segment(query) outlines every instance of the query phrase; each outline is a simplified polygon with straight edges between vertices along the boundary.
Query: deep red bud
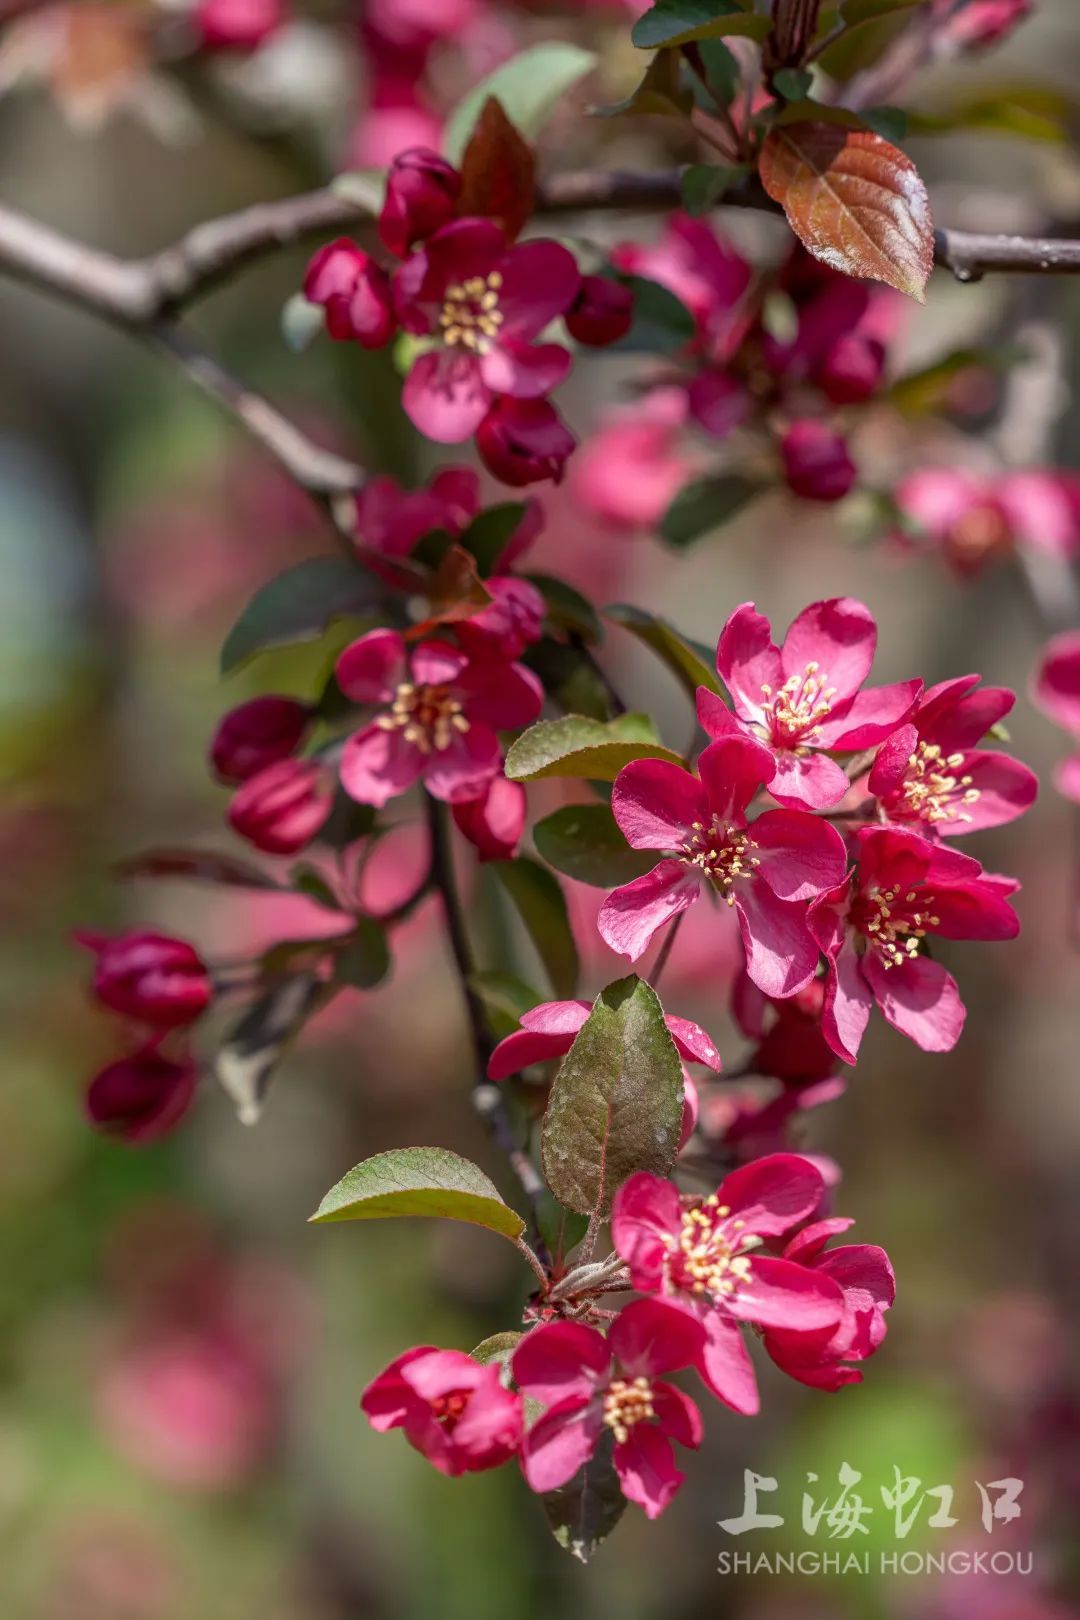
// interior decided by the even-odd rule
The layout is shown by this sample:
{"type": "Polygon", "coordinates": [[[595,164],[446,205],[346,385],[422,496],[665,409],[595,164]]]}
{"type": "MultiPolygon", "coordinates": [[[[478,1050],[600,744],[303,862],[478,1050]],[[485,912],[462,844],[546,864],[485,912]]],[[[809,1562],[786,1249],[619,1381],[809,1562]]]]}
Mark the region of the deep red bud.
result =
{"type": "Polygon", "coordinates": [[[96,1128],[135,1143],[149,1142],[165,1135],[176,1126],[192,1102],[198,1081],[198,1067],[189,1059],[173,1062],[152,1049],[147,1049],[107,1066],[91,1082],[85,1100],[86,1116],[96,1128]]]}
{"type": "Polygon", "coordinates": [[[265,695],[251,700],[230,711],[220,720],[211,742],[210,760],[216,774],[221,780],[234,783],[244,782],[266,767],[291,756],[303,739],[310,720],[310,711],[304,704],[285,696],[265,695]]]}
{"type": "Polygon", "coordinates": [[[480,799],[452,803],[450,812],[460,832],[476,848],[480,861],[511,859],[515,854],[524,829],[526,814],[526,795],[523,786],[501,775],[494,778],[480,799]]]}
{"type": "Polygon", "coordinates": [[[561,481],[567,460],[577,442],[547,399],[518,399],[503,397],[498,400],[478,427],[475,437],[480,456],[491,473],[507,485],[518,487],[546,480],[561,481]]]}
{"type": "Polygon", "coordinates": [[[578,296],[565,318],[567,329],[576,341],[586,346],[603,346],[616,342],[627,334],[633,322],[634,300],[632,291],[623,284],[602,276],[586,275],[582,279],[578,296]]]}
{"type": "Polygon", "coordinates": [[[499,575],[485,581],[485,586],[492,598],[491,603],[472,616],[458,621],[455,628],[461,648],[473,659],[496,658],[512,661],[520,657],[527,647],[541,640],[546,610],[545,601],[537,587],[528,580],[509,575],[499,575]]]}
{"type": "Polygon", "coordinates": [[[245,782],[234,796],[228,811],[228,820],[235,831],[259,849],[269,854],[293,854],[304,848],[320,830],[330,815],[334,796],[334,780],[331,771],[313,761],[286,759],[267,767],[245,782]]]}
{"type": "Polygon", "coordinates": [[[805,499],[823,502],[842,500],[855,483],[856,471],[843,436],[822,422],[808,419],[793,423],[783,436],[780,446],[786,480],[793,492],[805,499]]]}
{"type": "Polygon", "coordinates": [[[163,1028],[175,1027],[190,1023],[203,1013],[213,997],[210,973],[195,949],[185,941],[148,930],[135,930],[110,940],[81,935],[80,942],[97,951],[92,983],[93,994],[104,1006],[127,1017],[163,1028]]]}
{"type": "Polygon", "coordinates": [[[304,295],[309,301],[325,308],[327,329],[332,338],[341,341],[356,341],[369,350],[383,347],[395,334],[397,326],[389,277],[379,265],[347,238],[340,238],[320,249],[309,262],[303,284],[304,295]]]}
{"type": "Polygon", "coordinates": [[[830,401],[837,405],[860,404],[873,396],[879,388],[884,370],[886,355],[885,345],[879,340],[854,333],[840,338],[827,353],[814,379],[830,401]]]}
{"type": "Polygon", "coordinates": [[[379,236],[386,247],[398,257],[404,258],[414,243],[427,238],[453,218],[462,183],[459,173],[448,161],[429,149],[418,147],[400,153],[394,160],[387,175],[385,199],[378,223],[379,236]]]}
{"type": "Polygon", "coordinates": [[[193,19],[202,46],[208,49],[246,51],[254,50],[283,26],[287,14],[283,0],[198,0],[193,19]]]}

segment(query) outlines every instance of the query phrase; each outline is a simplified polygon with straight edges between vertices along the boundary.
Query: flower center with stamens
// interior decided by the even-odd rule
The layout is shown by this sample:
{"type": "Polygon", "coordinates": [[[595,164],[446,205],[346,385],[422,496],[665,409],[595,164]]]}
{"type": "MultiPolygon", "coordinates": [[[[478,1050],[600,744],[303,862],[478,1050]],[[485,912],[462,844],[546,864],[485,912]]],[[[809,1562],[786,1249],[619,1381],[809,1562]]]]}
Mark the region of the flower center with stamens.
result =
{"type": "Polygon", "coordinates": [[[390,709],[376,719],[378,726],[386,731],[401,730],[406,740],[425,754],[445,750],[457,735],[469,731],[469,722],[463,713],[461,705],[451,694],[447,687],[438,685],[417,685],[406,683],[397,687],[390,709]]]}
{"type": "Polygon", "coordinates": [[[803,675],[791,675],[777,691],[763,682],[762,689],[766,724],[757,728],[765,740],[781,747],[790,748],[819,741],[821,722],[829,715],[836,688],[828,685],[828,677],[814,661],[805,666],[803,675]]]}
{"type": "Polygon", "coordinates": [[[430,1402],[432,1414],[447,1430],[452,1430],[467,1408],[471,1391],[452,1391],[447,1394],[435,1397],[430,1402]]]}
{"type": "Polygon", "coordinates": [[[608,1387],[603,1404],[603,1424],[612,1430],[617,1445],[625,1443],[634,1427],[640,1422],[655,1416],[652,1395],[652,1386],[647,1378],[639,1376],[632,1380],[614,1379],[608,1387]]]}
{"type": "Polygon", "coordinates": [[[964,808],[980,798],[979,790],[971,788],[972,776],[956,774],[963,765],[964,755],[958,752],[945,757],[939,745],[920,741],[914,753],[910,756],[900,791],[902,798],[902,813],[925,820],[934,824],[951,821],[971,822],[972,818],[964,808]]]}
{"type": "Polygon", "coordinates": [[[907,890],[902,896],[899,885],[881,889],[875,887],[859,897],[853,905],[852,914],[855,925],[868,941],[886,968],[899,966],[917,957],[927,932],[940,924],[940,918],[932,913],[933,895],[925,891],[907,890]]]}
{"type": "Polygon", "coordinates": [[[750,853],[758,847],[746,832],[733,827],[714,815],[709,824],[694,822],[682,847],[682,857],[687,864],[698,868],[715,886],[730,906],[734,904],[733,887],[736,879],[753,877],[760,859],[750,853]]]}
{"type": "Polygon", "coordinates": [[[499,307],[499,294],[503,278],[496,269],[485,276],[474,276],[446,288],[443,306],[438,319],[442,341],[448,347],[463,347],[480,355],[490,353],[505,317],[499,307]]]}
{"type": "Polygon", "coordinates": [[[743,1232],[744,1221],[732,1218],[729,1206],[720,1204],[715,1194],[683,1214],[679,1238],[669,1237],[665,1268],[668,1281],[673,1288],[719,1300],[734,1293],[738,1287],[751,1279],[750,1261],[746,1254],[738,1252],[756,1244],[753,1234],[743,1232]]]}

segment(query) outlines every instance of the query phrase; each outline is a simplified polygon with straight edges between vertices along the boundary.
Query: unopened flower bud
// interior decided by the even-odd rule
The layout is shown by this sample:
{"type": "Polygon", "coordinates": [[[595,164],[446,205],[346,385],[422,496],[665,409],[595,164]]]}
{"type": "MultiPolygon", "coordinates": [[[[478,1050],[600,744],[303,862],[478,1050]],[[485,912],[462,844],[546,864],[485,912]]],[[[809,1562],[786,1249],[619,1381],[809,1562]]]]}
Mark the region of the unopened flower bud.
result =
{"type": "Polygon", "coordinates": [[[587,275],[583,278],[578,296],[565,317],[566,326],[572,337],[583,345],[600,347],[616,342],[627,334],[633,322],[634,305],[633,292],[623,284],[606,277],[587,275]]]}
{"type": "Polygon", "coordinates": [[[780,448],[787,483],[794,493],[805,499],[823,502],[833,502],[841,499],[852,489],[856,476],[856,468],[850,456],[843,436],[822,422],[808,419],[793,423],[781,439],[780,448]]]}
{"type": "Polygon", "coordinates": [[[90,1084],[85,1101],[86,1116],[97,1129],[135,1143],[149,1142],[164,1136],[176,1126],[192,1102],[198,1082],[198,1067],[189,1059],[174,1061],[149,1048],[111,1064],[97,1074],[90,1084]]]}
{"type": "Polygon", "coordinates": [[[369,350],[383,347],[395,334],[397,326],[389,277],[379,265],[347,238],[340,238],[319,250],[310,261],[304,278],[303,291],[309,301],[324,308],[327,329],[331,337],[340,341],[356,341],[369,350]]]}
{"type": "Polygon", "coordinates": [[[268,766],[290,757],[302,741],[310,721],[310,711],[304,704],[285,696],[268,695],[255,698],[230,711],[221,718],[211,742],[210,760],[216,774],[221,780],[236,783],[244,782],[268,766]]]}
{"type": "Polygon", "coordinates": [[[480,797],[473,800],[454,802],[451,807],[452,816],[459,831],[477,850],[480,861],[511,859],[516,853],[524,828],[526,813],[526,795],[523,786],[501,775],[494,778],[480,797]]]}
{"type": "Polygon", "coordinates": [[[385,199],[378,223],[379,236],[386,247],[398,257],[404,258],[413,244],[430,236],[453,218],[461,186],[461,176],[450,163],[435,152],[421,146],[400,153],[391,164],[387,177],[385,199]]]}
{"type": "Polygon", "coordinates": [[[884,370],[886,355],[885,345],[879,340],[854,333],[840,338],[827,353],[814,379],[831,403],[838,405],[860,404],[872,397],[879,388],[884,370]]]}
{"type": "Polygon", "coordinates": [[[304,848],[316,835],[329,817],[333,805],[334,783],[331,771],[313,761],[287,759],[266,767],[244,783],[234,796],[228,811],[228,820],[235,831],[259,849],[270,854],[293,854],[304,848]]]}
{"type": "Polygon", "coordinates": [[[567,460],[577,442],[547,398],[519,399],[504,397],[496,401],[476,430],[476,444],[483,462],[494,476],[507,485],[518,487],[546,480],[561,481],[567,460]]]}
{"type": "Polygon", "coordinates": [[[286,21],[287,12],[283,0],[197,0],[193,17],[200,44],[210,50],[253,51],[280,29],[286,21]]]}
{"type": "Polygon", "coordinates": [[[163,1028],[178,1027],[196,1020],[209,1004],[213,994],[210,973],[195,949],[188,942],[148,930],[135,930],[111,939],[97,939],[85,935],[77,937],[97,953],[92,982],[93,994],[105,1007],[130,1018],[163,1028]]]}

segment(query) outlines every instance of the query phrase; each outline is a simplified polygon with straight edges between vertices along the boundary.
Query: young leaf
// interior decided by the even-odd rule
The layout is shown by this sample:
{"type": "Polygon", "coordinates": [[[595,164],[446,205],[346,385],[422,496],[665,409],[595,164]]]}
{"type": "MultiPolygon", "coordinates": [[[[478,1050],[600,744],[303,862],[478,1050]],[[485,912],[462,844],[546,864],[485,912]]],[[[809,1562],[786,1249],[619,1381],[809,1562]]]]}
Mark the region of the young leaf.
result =
{"type": "Polygon", "coordinates": [[[364,990],[372,988],[384,980],[390,971],[391,958],[385,929],[372,918],[359,918],[348,943],[334,954],[334,979],[339,985],[364,990]]]}
{"type": "Polygon", "coordinates": [[[375,217],[381,212],[386,195],[386,172],[380,169],[344,171],[333,178],[329,188],[334,194],[355,205],[359,213],[375,217]]]}
{"type": "Polygon", "coordinates": [[[631,712],[603,722],[576,715],[568,715],[556,720],[538,722],[513,743],[506,756],[505,773],[510,780],[526,781],[548,776],[572,777],[598,781],[614,781],[623,766],[635,758],[650,757],[681,763],[681,756],[659,743],[652,721],[647,715],[631,712]]]}
{"type": "Polygon", "coordinates": [[[469,986],[482,1001],[492,1034],[499,1039],[517,1029],[522,1014],[539,1004],[545,998],[515,976],[494,971],[485,971],[469,975],[469,986]]]}
{"type": "Polygon", "coordinates": [[[482,108],[461,160],[462,189],[458,204],[459,215],[489,217],[501,224],[508,240],[514,240],[532,214],[535,196],[535,157],[532,149],[509,118],[501,102],[490,94],[482,108]]]}
{"type": "Polygon", "coordinates": [[[550,42],[525,50],[501,65],[470,91],[451,114],[445,131],[444,148],[447,156],[453,163],[459,163],[484,104],[492,96],[503,105],[519,133],[531,140],[537,136],[559,99],[596,65],[596,55],[568,42],[550,42]]]}
{"type": "Polygon", "coordinates": [[[541,1501],[549,1526],[556,1541],[582,1563],[587,1563],[597,1548],[615,1527],[627,1505],[612,1460],[612,1436],[605,1435],[590,1458],[567,1484],[542,1496],[541,1501]]]}
{"type": "Polygon", "coordinates": [[[350,1220],[382,1219],[400,1217],[440,1217],[482,1226],[515,1241],[524,1230],[525,1221],[503,1201],[496,1187],[476,1165],[454,1153],[438,1147],[411,1147],[382,1152],[352,1168],[325,1196],[310,1222],[320,1224],[350,1220]]]}
{"type": "Polygon", "coordinates": [[[804,122],[771,129],[760,155],[760,176],[767,194],[782,206],[794,233],[812,254],[838,271],[884,282],[922,302],[933,265],[934,235],[927,191],[912,161],[900,150],[870,131],[851,130],[832,124],[804,122]]]}
{"type": "Polygon", "coordinates": [[[632,44],[641,49],[653,49],[684,44],[689,42],[737,35],[763,41],[771,31],[771,21],[767,16],[749,14],[739,0],[658,0],[655,4],[637,20],[631,31],[632,44]]]}
{"type": "Polygon", "coordinates": [[[763,484],[735,473],[702,478],[684,485],[672,501],[660,522],[660,535],[671,545],[682,549],[717,529],[734,517],[747,503],[763,491],[763,484]]]}
{"type": "Polygon", "coordinates": [[[117,863],[115,870],[119,876],[126,878],[177,878],[243,888],[282,891],[284,886],[252,864],[237,858],[212,852],[176,848],[150,850],[117,863]]]}
{"type": "Polygon", "coordinates": [[[548,623],[551,628],[578,636],[586,642],[594,643],[602,640],[602,630],[597,613],[585,597],[564,581],[556,577],[537,573],[531,573],[523,576],[539,590],[545,601],[548,623]]]}
{"type": "Polygon", "coordinates": [[[269,648],[317,638],[335,618],[367,612],[375,606],[381,588],[377,579],[346,558],[325,556],[310,559],[279,574],[256,592],[227,636],[220,655],[220,671],[226,675],[255,654],[269,648]]]}
{"type": "Polygon", "coordinates": [[[715,659],[711,649],[684,636],[665,620],[628,604],[613,604],[603,608],[604,616],[623,627],[655,652],[692,698],[696,697],[697,688],[703,685],[719,696],[721,689],[715,666],[715,659]]]}
{"type": "Polygon", "coordinates": [[[631,975],[603,989],[554,1079],[543,1126],[542,1153],[546,1180],[555,1198],[578,1213],[606,1215],[618,1186],[631,1174],[644,1169],[665,1177],[670,1172],[678,1150],[683,1103],[682,1068],[658,998],[650,986],[631,975]]]}
{"type": "Polygon", "coordinates": [[[693,217],[700,217],[706,214],[736,185],[746,178],[748,171],[745,165],[691,165],[682,172],[680,184],[681,195],[685,211],[693,217]]]}
{"type": "Polygon", "coordinates": [[[240,1123],[247,1125],[257,1124],[270,1080],[284,1053],[315,1009],[333,994],[333,988],[314,973],[299,973],[269,991],[252,1005],[235,1027],[213,1060],[213,1070],[220,1084],[235,1105],[240,1123]]]}
{"type": "Polygon", "coordinates": [[[295,353],[300,353],[307,349],[324,328],[325,314],[322,306],[311,302],[301,293],[296,293],[287,300],[281,311],[281,324],[282,334],[289,349],[295,353]]]}
{"type": "Polygon", "coordinates": [[[540,1235],[556,1265],[561,1266],[566,1257],[584,1237],[588,1227],[588,1217],[565,1208],[545,1189],[536,1201],[536,1220],[540,1235]]]}
{"type": "Polygon", "coordinates": [[[659,283],[643,277],[620,274],[616,279],[632,291],[634,299],[632,324],[628,332],[619,340],[608,346],[610,352],[674,354],[684,349],[695,336],[696,324],[692,313],[676,295],[659,283]]]}
{"type": "Polygon", "coordinates": [[[487,508],[479,513],[459,537],[458,545],[473,557],[481,576],[486,577],[493,572],[502,554],[519,527],[526,511],[524,502],[506,502],[487,508]]]}
{"type": "Polygon", "coordinates": [[[693,106],[693,97],[683,80],[680,53],[673,49],[657,50],[639,83],[629,95],[617,103],[589,108],[589,116],[609,118],[627,115],[646,116],[685,117],[693,106]]]}
{"type": "Polygon", "coordinates": [[[524,1335],[519,1331],[505,1331],[487,1337],[470,1352],[471,1358],[483,1365],[488,1365],[494,1362],[503,1367],[507,1366],[514,1351],[524,1335]]]}
{"type": "Polygon", "coordinates": [[[606,803],[566,805],[537,823],[533,830],[534,843],[540,856],[558,871],[574,880],[605,889],[619,886],[641,876],[656,863],[655,852],[633,850],[628,844],[606,803]]]}
{"type": "Polygon", "coordinates": [[[562,998],[573,997],[578,975],[578,955],[561,887],[552,873],[526,856],[512,860],[491,862],[490,868],[512,901],[541,960],[556,994],[562,998]]]}
{"type": "Polygon", "coordinates": [[[798,68],[786,68],[774,73],[772,81],[773,89],[786,101],[801,101],[808,96],[813,80],[813,75],[809,70],[798,68]]]}

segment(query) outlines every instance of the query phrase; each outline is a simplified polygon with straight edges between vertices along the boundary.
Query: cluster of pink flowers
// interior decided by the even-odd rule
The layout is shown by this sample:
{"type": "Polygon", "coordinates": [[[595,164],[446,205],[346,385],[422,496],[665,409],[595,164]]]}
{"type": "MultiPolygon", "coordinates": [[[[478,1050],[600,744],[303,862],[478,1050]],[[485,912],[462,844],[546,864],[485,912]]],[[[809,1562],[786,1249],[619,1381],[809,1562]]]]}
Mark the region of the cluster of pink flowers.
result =
{"type": "Polygon", "coordinates": [[[676,378],[667,372],[633,409],[601,430],[588,448],[588,473],[576,484],[580,498],[606,520],[642,528],[655,523],[685,477],[685,455],[676,438],[678,426],[695,426],[713,440],[725,441],[742,429],[764,437],[763,472],[770,458],[779,477],[801,498],[825,502],[840,500],[853,486],[857,471],[836,413],[867,403],[879,392],[897,319],[898,299],[829,269],[797,247],[776,273],[758,279],[737,249],[705,221],[677,213],[666,220],[663,237],[655,244],[624,243],[612,251],[612,262],[621,270],[655,280],[677,296],[693,314],[696,332],[676,378]],[[642,480],[639,461],[644,434],[652,479],[642,480]],[[631,481],[631,496],[621,492],[622,470],[631,481]]]}
{"type": "Polygon", "coordinates": [[[606,1438],[613,1442],[613,1464],[623,1493],[652,1519],[667,1507],[683,1481],[671,1442],[696,1449],[704,1434],[698,1404],[666,1374],[693,1368],[711,1394],[737,1413],[757,1413],[760,1399],[742,1328],[754,1328],[775,1364],[803,1383],[832,1391],[862,1378],[858,1365],[876,1350],[885,1336],[884,1315],[894,1300],[894,1277],[886,1254],[871,1245],[825,1246],[852,1223],[818,1215],[826,1187],[819,1171],[806,1158],[781,1152],[734,1172],[707,1198],[681,1198],[673,1183],[644,1172],[629,1177],[616,1196],[610,1224],[616,1253],[626,1268],[626,1285],[642,1295],[621,1308],[606,1334],[584,1323],[555,1316],[521,1336],[505,1368],[455,1352],[417,1346],[393,1362],[365,1390],[361,1404],[376,1430],[401,1427],[410,1443],[449,1475],[495,1467],[517,1454],[529,1487],[543,1494],[569,1482],[606,1438]],[[525,1402],[542,1409],[526,1424],[525,1402]]]}
{"type": "Polygon", "coordinates": [[[91,1081],[84,1101],[88,1118],[97,1128],[138,1144],[155,1140],[171,1131],[191,1106],[200,1073],[186,1046],[185,1033],[205,1012],[215,996],[211,972],[194,947],[184,940],[141,928],[112,938],[84,931],[76,935],[77,941],[94,953],[91,993],[100,1005],[122,1018],[134,1037],[133,1050],[107,1065],[91,1081]]]}
{"type": "Polygon", "coordinates": [[[947,839],[1012,820],[1032,804],[1038,783],[1028,767],[979,743],[1013,703],[1013,694],[966,677],[923,691],[919,680],[866,688],[876,642],[876,623],[863,604],[844,598],[813,603],[795,619],[781,648],[774,645],[769,622],[747,603],[732,613],[718,641],[717,668],[732,707],[707,688],[698,689],[698,720],[711,739],[692,771],[663,761],[637,760],[621,770],[612,795],[614,817],[631,846],[664,853],[650,873],[611,892],[598,915],[599,931],[611,948],[637,961],[657,931],[705,894],[726,900],[738,917],[749,979],[767,998],[789,998],[816,980],[825,957],[821,1031],[832,1052],[853,1063],[874,1001],[888,1021],[927,1050],[948,1050],[959,1039],[965,1013],[953,977],[927,953],[930,938],[1011,939],[1020,925],[1008,900],[1019,885],[949,847],[947,839]],[[765,793],[783,809],[758,807],[765,793]]]}
{"type": "Polygon", "coordinates": [[[543,238],[513,244],[495,219],[458,214],[462,176],[444,159],[424,148],[399,153],[390,168],[379,226],[380,242],[400,263],[391,271],[345,237],[323,247],[310,262],[303,287],[308,300],[323,307],[330,336],[372,348],[384,347],[401,330],[421,343],[403,387],[403,406],[417,429],[435,443],[458,444],[473,438],[488,469],[513,487],[559,478],[575,441],[547,396],[567,378],[573,360],[563,344],[536,341],[553,321],[562,316],[576,342],[594,345],[613,342],[629,329],[632,299],[619,283],[581,274],[573,256],[562,244],[543,238]]]}
{"type": "Polygon", "coordinates": [[[937,552],[954,573],[969,578],[1020,550],[1046,555],[1068,564],[1080,553],[1080,480],[1075,475],[1055,469],[1030,469],[985,476],[956,466],[919,468],[903,479],[892,493],[898,515],[892,539],[900,549],[937,552]]]}

